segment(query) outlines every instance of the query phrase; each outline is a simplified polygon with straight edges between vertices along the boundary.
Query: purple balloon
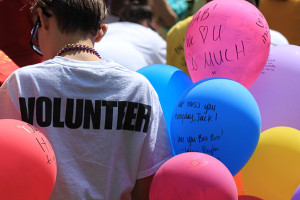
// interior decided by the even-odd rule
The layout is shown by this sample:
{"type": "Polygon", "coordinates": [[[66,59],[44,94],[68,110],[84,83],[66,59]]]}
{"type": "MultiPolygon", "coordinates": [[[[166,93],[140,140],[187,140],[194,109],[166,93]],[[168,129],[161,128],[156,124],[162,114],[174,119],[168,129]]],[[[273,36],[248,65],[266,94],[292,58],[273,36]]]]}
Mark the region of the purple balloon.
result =
{"type": "Polygon", "coordinates": [[[291,127],[300,130],[300,79],[300,47],[295,45],[284,45],[282,46],[276,46],[271,48],[268,60],[262,72],[249,89],[256,100],[261,112],[261,131],[264,131],[270,128],[281,126],[291,127]]]}
{"type": "Polygon", "coordinates": [[[294,194],[291,200],[300,200],[300,185],[299,185],[294,194]]]}

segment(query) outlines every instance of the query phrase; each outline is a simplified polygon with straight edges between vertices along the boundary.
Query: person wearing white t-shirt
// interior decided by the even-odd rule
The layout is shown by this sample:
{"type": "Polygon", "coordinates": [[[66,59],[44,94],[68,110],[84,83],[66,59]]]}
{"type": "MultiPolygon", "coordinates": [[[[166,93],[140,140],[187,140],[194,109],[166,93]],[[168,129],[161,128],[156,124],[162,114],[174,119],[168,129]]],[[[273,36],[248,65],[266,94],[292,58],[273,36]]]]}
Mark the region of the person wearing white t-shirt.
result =
{"type": "Polygon", "coordinates": [[[37,127],[49,140],[55,152],[57,164],[57,179],[50,199],[60,200],[73,199],[125,200],[148,199],[149,190],[154,174],[163,163],[173,156],[169,137],[157,93],[145,77],[110,60],[101,59],[100,55],[93,48],[94,42],[101,40],[107,29],[107,25],[103,24],[106,13],[106,7],[102,0],[94,0],[87,4],[82,0],[39,0],[32,8],[37,17],[35,27],[32,32],[31,46],[38,54],[42,55],[46,61],[39,64],[27,66],[14,72],[9,76],[0,89],[0,119],[15,119],[22,120],[37,127]]]}
{"type": "Polygon", "coordinates": [[[121,22],[114,22],[109,24],[109,27],[105,37],[99,42],[95,43],[95,48],[101,55],[105,59],[111,59],[131,70],[136,71],[143,67],[154,64],[166,64],[166,42],[156,31],[152,29],[152,12],[149,6],[140,2],[138,3],[132,2],[131,4],[127,5],[121,15],[121,22]]]}

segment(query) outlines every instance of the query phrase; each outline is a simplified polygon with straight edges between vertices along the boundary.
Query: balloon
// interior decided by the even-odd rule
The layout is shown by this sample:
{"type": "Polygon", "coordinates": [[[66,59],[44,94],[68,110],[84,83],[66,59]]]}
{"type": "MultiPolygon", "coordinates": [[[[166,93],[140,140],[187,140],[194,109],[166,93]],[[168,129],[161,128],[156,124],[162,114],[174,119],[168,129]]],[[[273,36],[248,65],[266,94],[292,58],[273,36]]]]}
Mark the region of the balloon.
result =
{"type": "Polygon", "coordinates": [[[210,155],[196,152],[190,152],[188,153],[184,153],[173,157],[164,163],[155,174],[150,189],[150,195],[149,193],[150,200],[214,200],[237,200],[237,192],[235,183],[231,174],[224,164],[210,155]]]}
{"type": "Polygon", "coordinates": [[[154,64],[156,65],[151,65],[141,68],[137,72],[145,76],[150,82],[158,94],[164,115],[167,126],[170,133],[170,124],[172,113],[180,96],[184,92],[186,88],[192,85],[193,83],[189,76],[179,69],[175,67],[169,65],[161,64],[154,64]]]}
{"type": "Polygon", "coordinates": [[[246,195],[240,195],[238,198],[238,200],[262,200],[262,199],[257,197],[246,195]]]}
{"type": "Polygon", "coordinates": [[[236,81],[249,88],[259,75],[263,68],[267,60],[270,48],[270,32],[268,24],[261,12],[253,5],[247,1],[227,0],[215,0],[208,3],[197,11],[190,23],[186,33],[185,42],[185,56],[188,70],[194,83],[205,78],[214,77],[222,77],[229,78],[236,81]]]}
{"type": "Polygon", "coordinates": [[[296,190],[291,200],[300,200],[300,185],[299,185],[296,190]]]}
{"type": "Polygon", "coordinates": [[[242,183],[241,176],[241,171],[239,171],[234,177],[235,182],[237,187],[238,195],[245,195],[242,183]]]}
{"type": "Polygon", "coordinates": [[[175,154],[193,151],[206,153],[213,156],[223,162],[233,175],[237,174],[247,162],[256,148],[260,133],[260,113],[256,101],[248,90],[238,82],[229,79],[221,78],[211,78],[195,83],[193,86],[186,90],[179,100],[177,106],[174,110],[173,116],[171,122],[171,140],[173,148],[175,154]]]}
{"type": "Polygon", "coordinates": [[[290,199],[300,182],[300,175],[299,171],[300,167],[300,131],[296,129],[288,127],[274,127],[261,133],[260,140],[254,153],[248,162],[242,170],[242,181],[245,193],[250,195],[257,196],[265,200],[277,200],[290,199]]]}
{"type": "Polygon", "coordinates": [[[19,68],[4,52],[0,50],[0,87],[3,83],[11,73],[19,68]]]}
{"type": "Polygon", "coordinates": [[[272,47],[270,53],[267,64],[265,66],[261,74],[249,89],[258,103],[261,112],[262,122],[262,131],[279,126],[285,126],[294,128],[300,130],[300,92],[299,88],[300,84],[300,47],[293,45],[285,45],[283,46],[278,46],[272,47]]]}
{"type": "Polygon", "coordinates": [[[20,200],[18,199],[26,200],[39,199],[44,200],[49,199],[50,196],[55,183],[57,170],[55,155],[51,146],[46,137],[33,126],[22,121],[10,119],[2,119],[0,122],[0,157],[1,161],[0,170],[0,195],[1,199],[20,200]]]}

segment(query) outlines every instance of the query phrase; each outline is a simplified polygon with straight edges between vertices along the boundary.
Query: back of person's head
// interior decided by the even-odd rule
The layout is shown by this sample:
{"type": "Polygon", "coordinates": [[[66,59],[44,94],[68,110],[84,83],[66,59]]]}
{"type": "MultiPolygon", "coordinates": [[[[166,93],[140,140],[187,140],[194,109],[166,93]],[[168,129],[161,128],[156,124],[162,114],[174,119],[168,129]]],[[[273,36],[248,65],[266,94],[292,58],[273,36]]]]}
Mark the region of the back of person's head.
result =
{"type": "Polygon", "coordinates": [[[41,8],[45,14],[50,10],[57,19],[58,26],[60,31],[64,33],[69,33],[79,31],[85,34],[91,34],[96,35],[97,31],[102,28],[100,27],[104,22],[106,16],[107,10],[105,2],[102,0],[37,0],[37,2],[33,5],[32,10],[35,14],[37,8],[41,8]]]}
{"type": "Polygon", "coordinates": [[[120,17],[123,12],[126,5],[126,1],[124,0],[105,0],[106,2],[106,4],[109,10],[110,14],[120,17]]]}
{"type": "Polygon", "coordinates": [[[153,16],[152,10],[148,4],[147,0],[130,0],[128,1],[127,2],[125,8],[122,14],[121,15],[120,21],[126,21],[140,24],[144,21],[146,21],[151,28],[151,24],[153,16]]]}

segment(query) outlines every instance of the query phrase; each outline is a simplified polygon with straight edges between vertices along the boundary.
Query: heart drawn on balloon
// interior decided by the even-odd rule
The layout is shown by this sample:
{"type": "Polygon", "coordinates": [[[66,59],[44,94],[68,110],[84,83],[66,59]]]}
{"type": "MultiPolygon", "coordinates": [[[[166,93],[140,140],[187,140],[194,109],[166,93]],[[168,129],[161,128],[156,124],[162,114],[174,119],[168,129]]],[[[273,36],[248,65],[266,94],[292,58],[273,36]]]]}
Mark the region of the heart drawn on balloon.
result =
{"type": "Polygon", "coordinates": [[[199,31],[202,37],[203,42],[205,45],[205,41],[207,37],[208,31],[208,26],[200,26],[199,29],[199,31]]]}

